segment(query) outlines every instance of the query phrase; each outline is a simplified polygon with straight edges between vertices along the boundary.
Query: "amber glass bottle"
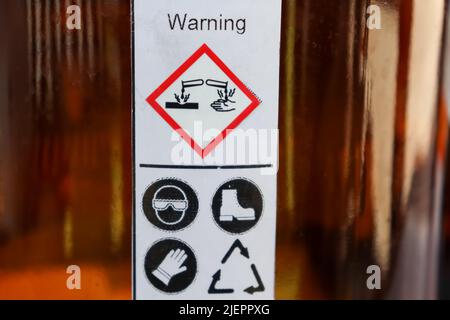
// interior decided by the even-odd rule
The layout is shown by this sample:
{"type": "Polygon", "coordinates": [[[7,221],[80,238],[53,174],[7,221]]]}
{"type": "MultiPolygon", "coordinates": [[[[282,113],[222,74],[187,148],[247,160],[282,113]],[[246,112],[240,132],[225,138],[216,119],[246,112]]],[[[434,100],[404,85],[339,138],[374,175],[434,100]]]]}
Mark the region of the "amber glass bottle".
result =
{"type": "MultiPolygon", "coordinates": [[[[440,102],[442,49],[445,20],[445,0],[284,0],[282,25],[280,111],[280,155],[276,266],[276,297],[289,299],[320,298],[436,298],[441,189],[447,125],[446,111],[440,102]],[[366,285],[367,269],[371,265],[380,266],[382,275],[381,290],[369,290],[366,285]],[[366,26],[369,5],[377,5],[381,11],[381,29],[370,30],[366,26]]],[[[1,0],[0,9],[0,298],[131,298],[131,95],[130,0],[1,0]],[[82,15],[82,30],[67,30],[65,9],[72,4],[79,4],[82,15]],[[68,290],[66,268],[77,264],[82,271],[82,290],[68,290]]]]}
{"type": "MultiPolygon", "coordinates": [[[[442,239],[443,244],[441,250],[440,290],[440,299],[450,299],[450,158],[447,151],[446,171],[446,175],[444,189],[443,219],[442,228],[443,232],[442,239]]],[[[446,44],[446,48],[443,55],[444,59],[444,63],[443,65],[444,69],[442,101],[443,108],[450,109],[450,25],[447,21],[446,44]]],[[[447,12],[447,19],[450,19],[450,9],[447,12]]],[[[450,140],[447,149],[449,151],[450,140]]]]}
{"type": "Polygon", "coordinates": [[[312,0],[285,0],[283,8],[282,61],[280,120],[280,169],[278,183],[277,298],[436,298],[439,244],[441,189],[447,125],[446,110],[439,107],[442,49],[446,1],[399,0],[381,1],[348,0],[344,1],[312,0]],[[366,283],[369,265],[379,265],[382,274],[381,290],[368,290],[366,283]],[[369,30],[366,26],[369,5],[378,5],[382,21],[380,29],[369,30]]]}
{"type": "Polygon", "coordinates": [[[130,10],[129,1],[89,0],[82,1],[44,0],[5,0],[0,3],[0,27],[2,34],[0,45],[0,188],[0,298],[33,298],[88,299],[130,298],[131,206],[131,147],[130,10]],[[66,270],[69,265],[78,265],[81,269],[81,290],[68,290],[66,286],[66,270]],[[69,30],[66,25],[67,7],[72,4],[79,4],[81,11],[81,29],[69,30]]]}

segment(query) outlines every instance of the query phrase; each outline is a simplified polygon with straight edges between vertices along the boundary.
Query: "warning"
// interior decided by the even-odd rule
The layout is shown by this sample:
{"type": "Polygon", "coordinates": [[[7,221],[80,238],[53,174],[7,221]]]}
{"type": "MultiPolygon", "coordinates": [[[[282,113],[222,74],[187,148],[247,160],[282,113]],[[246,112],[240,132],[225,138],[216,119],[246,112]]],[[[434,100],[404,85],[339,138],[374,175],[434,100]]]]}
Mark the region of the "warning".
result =
{"type": "Polygon", "coordinates": [[[277,159],[278,155],[278,92],[281,0],[165,0],[133,0],[134,99],[133,108],[133,284],[133,298],[141,299],[274,299],[277,159]]]}

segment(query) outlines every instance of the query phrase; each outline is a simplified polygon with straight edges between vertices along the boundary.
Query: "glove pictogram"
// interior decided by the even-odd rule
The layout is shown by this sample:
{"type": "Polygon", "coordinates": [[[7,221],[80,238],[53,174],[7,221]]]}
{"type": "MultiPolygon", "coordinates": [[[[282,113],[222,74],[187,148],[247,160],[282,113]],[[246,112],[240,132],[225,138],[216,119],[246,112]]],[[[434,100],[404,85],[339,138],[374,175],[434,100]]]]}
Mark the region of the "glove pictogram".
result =
{"type": "Polygon", "coordinates": [[[187,267],[183,265],[188,256],[183,249],[177,249],[176,250],[172,250],[168,253],[164,259],[159,265],[152,273],[153,275],[167,286],[172,278],[178,274],[186,271],[187,267]]]}

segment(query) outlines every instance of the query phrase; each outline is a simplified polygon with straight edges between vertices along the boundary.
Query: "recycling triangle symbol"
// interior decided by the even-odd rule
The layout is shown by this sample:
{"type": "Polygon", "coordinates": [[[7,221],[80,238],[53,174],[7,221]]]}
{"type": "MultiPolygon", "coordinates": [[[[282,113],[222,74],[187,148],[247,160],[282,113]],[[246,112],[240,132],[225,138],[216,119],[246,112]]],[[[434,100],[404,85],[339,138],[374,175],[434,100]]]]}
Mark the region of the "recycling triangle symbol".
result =
{"type": "MultiPolygon", "coordinates": [[[[221,262],[222,265],[225,265],[234,252],[238,250],[243,257],[250,259],[249,250],[243,245],[239,239],[237,239],[226,253],[221,262]]],[[[216,288],[217,283],[221,280],[221,268],[212,276],[212,281],[209,287],[208,292],[210,294],[229,294],[234,293],[234,288],[216,288]]],[[[256,287],[252,285],[243,290],[245,292],[251,295],[257,292],[262,292],[266,289],[259,274],[257,268],[255,264],[251,264],[250,268],[257,283],[256,287]]]]}

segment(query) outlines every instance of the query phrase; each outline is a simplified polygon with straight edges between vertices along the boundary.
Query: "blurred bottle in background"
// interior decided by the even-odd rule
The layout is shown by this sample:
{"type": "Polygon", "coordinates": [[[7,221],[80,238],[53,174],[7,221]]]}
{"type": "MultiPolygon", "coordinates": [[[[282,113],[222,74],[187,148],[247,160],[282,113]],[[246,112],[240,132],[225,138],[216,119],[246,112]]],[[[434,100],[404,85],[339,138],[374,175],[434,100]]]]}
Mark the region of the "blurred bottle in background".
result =
{"type": "Polygon", "coordinates": [[[5,0],[0,2],[0,27],[2,34],[0,44],[0,292],[0,298],[90,298],[99,299],[122,298],[129,299],[131,295],[130,282],[131,177],[130,74],[130,1],[110,0],[57,1],[51,0],[5,0]],[[81,290],[68,290],[66,286],[66,268],[73,264],[81,268],[81,290]],[[67,28],[67,7],[78,3],[81,10],[81,30],[67,28]]]}
{"type": "MultiPolygon", "coordinates": [[[[441,267],[440,292],[440,297],[447,300],[450,299],[450,158],[447,153],[447,159],[444,200],[443,211],[443,245],[441,251],[441,256],[442,260],[441,267]]],[[[447,114],[450,115],[449,111],[450,105],[450,23],[447,23],[446,44],[446,48],[444,52],[444,67],[445,67],[442,101],[443,108],[447,110],[447,114]]],[[[447,13],[447,19],[450,19],[450,10],[447,13]]],[[[449,146],[447,146],[447,150],[449,150],[449,146]]]]}
{"type": "Polygon", "coordinates": [[[348,0],[342,1],[314,0],[285,0],[283,13],[281,99],[280,114],[280,166],[278,190],[277,298],[402,298],[425,299],[437,297],[439,244],[441,221],[441,194],[447,133],[447,112],[441,103],[441,71],[446,1],[399,0],[381,1],[348,0]],[[367,268],[372,265],[381,268],[381,290],[369,290],[367,286],[367,268]],[[381,28],[367,29],[367,19],[380,9],[381,28]]]}
{"type": "MultiPolygon", "coordinates": [[[[435,298],[437,294],[441,191],[447,132],[447,115],[441,98],[441,70],[446,0],[399,0],[284,0],[283,5],[280,106],[280,165],[278,187],[278,216],[276,298],[435,298]],[[380,290],[368,290],[367,285],[367,268],[372,265],[380,266],[382,279],[380,290]],[[381,29],[367,29],[368,9],[373,4],[380,9],[381,29]]],[[[131,148],[130,6],[128,0],[2,0],[0,7],[0,298],[130,298],[131,148]],[[72,4],[81,5],[82,30],[67,30],[65,9],[72,4]],[[80,266],[82,273],[82,290],[67,290],[66,285],[66,267],[72,264],[80,266]]]]}

